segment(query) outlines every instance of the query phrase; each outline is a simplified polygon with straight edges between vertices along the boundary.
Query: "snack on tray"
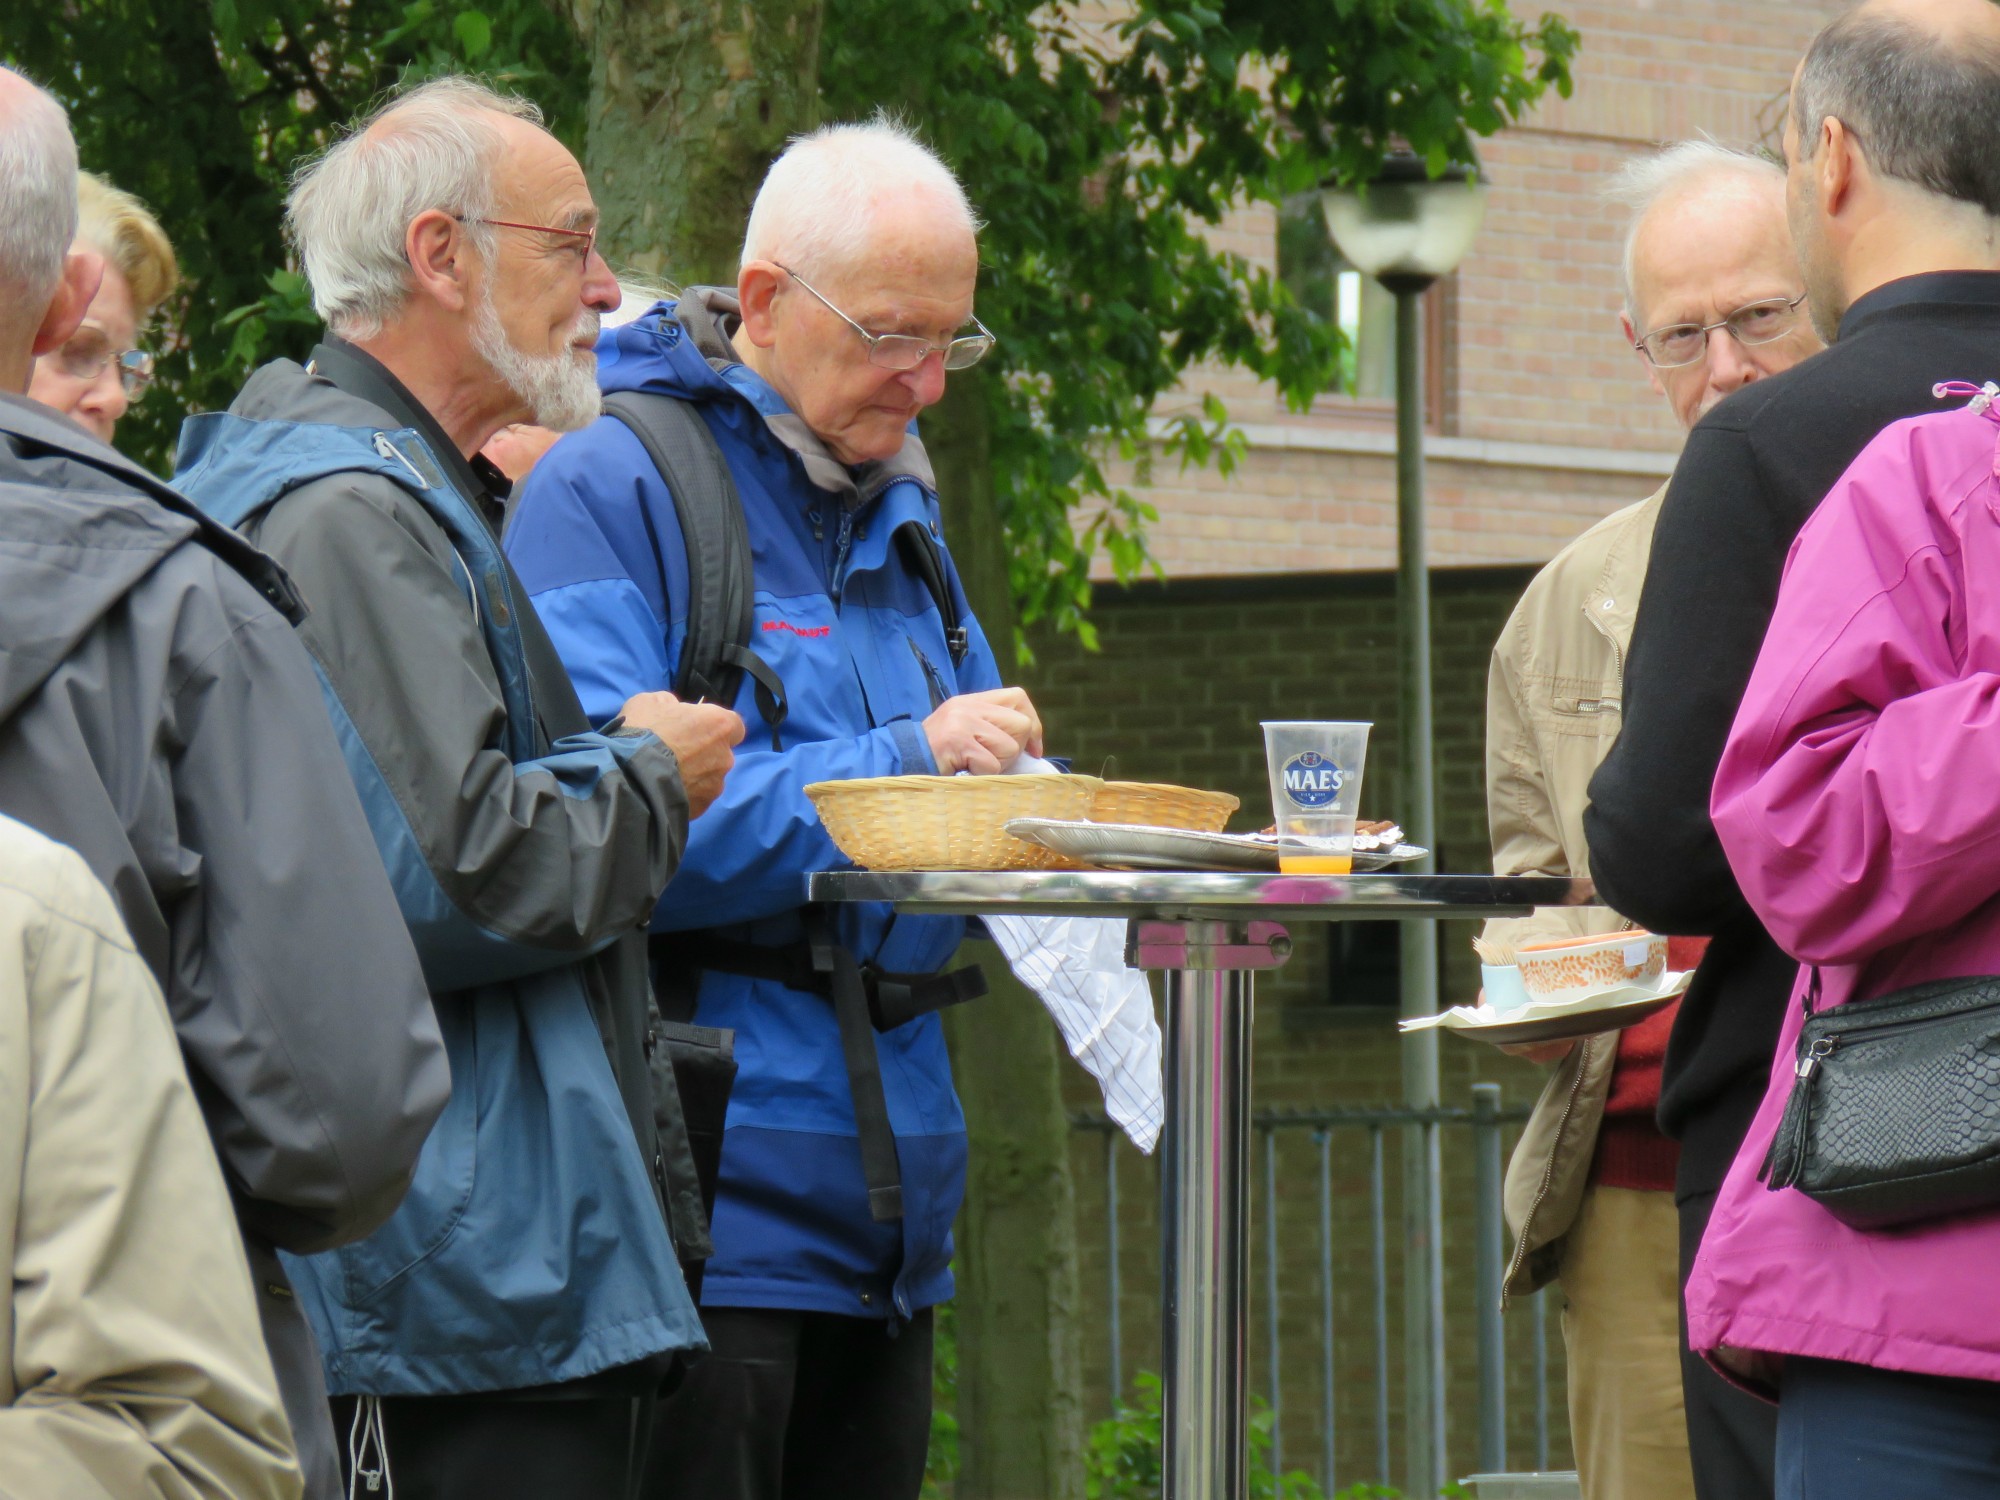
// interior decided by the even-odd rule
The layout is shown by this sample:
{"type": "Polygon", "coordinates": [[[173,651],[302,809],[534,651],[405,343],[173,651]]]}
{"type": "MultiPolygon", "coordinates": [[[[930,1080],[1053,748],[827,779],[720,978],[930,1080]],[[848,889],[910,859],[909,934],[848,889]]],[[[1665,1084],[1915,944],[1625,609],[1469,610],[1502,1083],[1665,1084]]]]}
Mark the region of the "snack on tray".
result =
{"type": "MultiPolygon", "coordinates": [[[[1356,853],[1370,853],[1391,851],[1404,843],[1407,834],[1400,826],[1389,820],[1356,820],[1353,848],[1356,853]]],[[[1277,837],[1276,825],[1269,825],[1260,830],[1260,836],[1277,837]]]]}
{"type": "Polygon", "coordinates": [[[1629,931],[1602,936],[1586,937],[1523,946],[1517,950],[1516,961],[1523,984],[1532,1000],[1551,1000],[1572,998],[1625,985],[1659,980],[1667,971],[1667,937],[1642,931],[1629,931]]]}

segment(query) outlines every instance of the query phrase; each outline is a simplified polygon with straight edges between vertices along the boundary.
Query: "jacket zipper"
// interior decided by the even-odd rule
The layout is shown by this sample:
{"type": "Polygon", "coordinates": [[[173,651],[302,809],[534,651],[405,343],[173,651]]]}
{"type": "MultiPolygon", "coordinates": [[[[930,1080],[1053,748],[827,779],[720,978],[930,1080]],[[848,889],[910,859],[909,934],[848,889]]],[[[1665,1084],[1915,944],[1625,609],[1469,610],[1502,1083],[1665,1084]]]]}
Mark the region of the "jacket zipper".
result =
{"type": "Polygon", "coordinates": [[[906,637],[912,652],[919,662],[927,680],[933,713],[940,708],[949,696],[940,673],[913,637],[906,637]]]}
{"type": "Polygon", "coordinates": [[[1525,1218],[1510,1263],[1502,1280],[1502,1308],[1506,1307],[1511,1298],[1510,1285],[1523,1264],[1536,1217],[1551,1187],[1563,1141],[1576,1105],[1590,1060],[1590,1050],[1596,1038],[1587,1037],[1580,1042],[1577,1071],[1557,1122],[1555,1134],[1542,1180],[1525,1218]]]}
{"type": "Polygon", "coordinates": [[[1610,628],[1586,607],[1584,613],[1591,624],[1606,640],[1612,649],[1614,662],[1614,682],[1617,687],[1620,709],[1622,713],[1624,663],[1625,649],[1610,628]]]}

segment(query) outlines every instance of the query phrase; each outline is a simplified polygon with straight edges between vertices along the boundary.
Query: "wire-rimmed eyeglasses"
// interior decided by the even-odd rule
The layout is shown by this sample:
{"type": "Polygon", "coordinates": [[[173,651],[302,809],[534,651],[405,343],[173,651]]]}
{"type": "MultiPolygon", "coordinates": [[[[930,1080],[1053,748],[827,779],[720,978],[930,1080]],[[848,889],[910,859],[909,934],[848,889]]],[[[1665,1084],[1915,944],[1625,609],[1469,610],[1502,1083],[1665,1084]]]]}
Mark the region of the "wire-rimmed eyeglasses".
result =
{"type": "Polygon", "coordinates": [[[1656,368],[1680,368],[1697,362],[1706,355],[1709,333],[1724,328],[1741,346],[1755,346],[1775,341],[1791,331],[1796,324],[1797,310],[1808,294],[1802,291],[1797,297],[1764,299],[1738,308],[1723,319],[1707,325],[1688,323],[1671,325],[1651,331],[1635,341],[1634,345],[1656,368]]]}
{"type": "Polygon", "coordinates": [[[974,316],[970,320],[978,333],[956,336],[943,346],[914,335],[872,333],[826,298],[796,272],[780,264],[779,268],[868,342],[870,364],[900,372],[915,369],[933,353],[942,355],[945,370],[960,370],[976,364],[994,347],[998,339],[974,316]]]}
{"type": "Polygon", "coordinates": [[[154,378],[155,362],[152,353],[139,349],[116,350],[108,334],[93,325],[84,324],[55,352],[53,359],[63,373],[78,381],[89,382],[96,380],[108,365],[115,364],[121,385],[128,398],[136,398],[154,378]]]}
{"type": "Polygon", "coordinates": [[[597,226],[579,229],[510,221],[503,221],[486,218],[461,217],[459,222],[528,231],[557,236],[573,242],[567,248],[579,251],[580,262],[587,264],[594,250],[597,226]]]}

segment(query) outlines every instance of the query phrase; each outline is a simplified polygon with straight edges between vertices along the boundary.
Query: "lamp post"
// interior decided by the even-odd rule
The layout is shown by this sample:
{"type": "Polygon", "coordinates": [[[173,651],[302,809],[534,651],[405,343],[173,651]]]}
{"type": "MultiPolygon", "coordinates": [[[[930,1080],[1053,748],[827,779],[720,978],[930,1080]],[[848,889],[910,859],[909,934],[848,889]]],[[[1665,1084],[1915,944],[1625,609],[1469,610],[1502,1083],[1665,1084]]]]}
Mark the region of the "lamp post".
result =
{"type": "MultiPolygon", "coordinates": [[[[1468,168],[1454,164],[1434,179],[1415,155],[1392,153],[1365,190],[1328,183],[1321,188],[1322,207],[1331,237],[1347,261],[1395,295],[1398,542],[1397,608],[1400,700],[1400,819],[1414,844],[1435,850],[1430,602],[1423,490],[1422,295],[1437,279],[1452,272],[1473,243],[1483,214],[1483,189],[1468,168]]],[[[1434,1495],[1444,1481],[1445,1433],[1441,1170],[1439,1125],[1431,1123],[1406,1134],[1404,1143],[1406,1488],[1411,1495],[1434,1495]]],[[[1425,920],[1402,923],[1400,1012],[1405,1017],[1433,1014],[1439,1006],[1435,922],[1425,920]]],[[[1406,1107],[1434,1110],[1440,1103],[1438,1032],[1431,1028],[1403,1038],[1403,1094],[1406,1107]]],[[[1429,857],[1415,868],[1435,869],[1429,857]]]]}

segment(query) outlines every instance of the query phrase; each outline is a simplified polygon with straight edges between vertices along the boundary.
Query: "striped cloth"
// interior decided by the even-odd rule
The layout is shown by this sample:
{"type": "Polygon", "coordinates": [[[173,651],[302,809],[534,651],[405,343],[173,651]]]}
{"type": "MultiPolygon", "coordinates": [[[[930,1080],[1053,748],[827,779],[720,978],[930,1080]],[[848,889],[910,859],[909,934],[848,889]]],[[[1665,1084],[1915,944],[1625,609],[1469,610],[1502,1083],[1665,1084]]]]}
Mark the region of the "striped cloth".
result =
{"type": "Polygon", "coordinates": [[[1143,1153],[1152,1152],[1164,1122],[1161,1032],[1146,974],[1124,964],[1127,923],[1119,918],[988,916],[983,920],[1017,977],[1039,995],[1058,1027],[1073,1057],[1101,1084],[1107,1113],[1143,1153]]]}

